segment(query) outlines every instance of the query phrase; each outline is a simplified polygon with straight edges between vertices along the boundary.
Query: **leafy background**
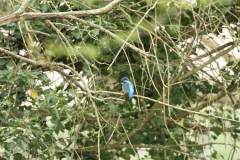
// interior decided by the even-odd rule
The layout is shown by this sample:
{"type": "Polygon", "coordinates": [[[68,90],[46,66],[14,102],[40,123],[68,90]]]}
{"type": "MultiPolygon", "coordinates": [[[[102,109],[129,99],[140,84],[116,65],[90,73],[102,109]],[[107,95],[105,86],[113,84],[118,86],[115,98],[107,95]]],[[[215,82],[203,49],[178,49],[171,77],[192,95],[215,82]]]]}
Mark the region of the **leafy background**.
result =
{"type": "Polygon", "coordinates": [[[194,159],[218,158],[222,155],[213,144],[231,147],[232,151],[227,156],[235,159],[237,147],[236,143],[239,139],[239,99],[233,96],[238,92],[239,66],[238,60],[229,63],[220,70],[210,68],[219,74],[212,76],[205,72],[202,68],[208,66],[205,62],[195,65],[193,56],[198,56],[199,47],[209,54],[209,64],[215,61],[213,53],[225,55],[238,45],[239,29],[239,2],[235,0],[198,0],[194,2],[158,0],[135,1],[125,0],[105,1],[95,0],[81,1],[71,0],[67,1],[53,0],[26,0],[18,1],[13,0],[1,2],[0,62],[0,120],[1,124],[0,133],[1,159],[7,159],[11,157],[15,159],[111,159],[119,157],[129,160],[131,156],[141,157],[137,154],[139,148],[147,148],[149,156],[153,159],[194,159]],[[226,26],[231,34],[232,42],[222,46],[215,44],[211,51],[201,43],[201,38],[209,34],[221,35],[222,27],[226,26]],[[135,87],[135,92],[134,100],[130,100],[121,93],[121,87],[116,85],[123,76],[129,76],[135,87]],[[228,135],[232,141],[231,143],[222,142],[213,142],[221,135],[228,135]],[[206,154],[205,146],[212,152],[206,154]],[[202,141],[203,136],[207,136],[208,140],[202,141]],[[221,101],[225,95],[227,100],[221,101]],[[200,78],[202,73],[206,78],[200,78]]]}

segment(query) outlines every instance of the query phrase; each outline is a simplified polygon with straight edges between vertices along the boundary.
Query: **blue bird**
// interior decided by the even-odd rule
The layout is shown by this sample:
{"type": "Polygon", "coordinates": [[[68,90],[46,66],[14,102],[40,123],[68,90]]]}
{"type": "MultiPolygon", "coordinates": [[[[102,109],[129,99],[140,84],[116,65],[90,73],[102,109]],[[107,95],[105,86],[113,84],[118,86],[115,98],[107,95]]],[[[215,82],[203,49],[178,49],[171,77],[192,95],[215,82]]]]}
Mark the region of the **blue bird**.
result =
{"type": "Polygon", "coordinates": [[[132,83],[130,81],[128,77],[123,77],[121,80],[122,88],[125,95],[129,95],[127,96],[131,99],[133,96],[134,91],[134,87],[132,83]]]}

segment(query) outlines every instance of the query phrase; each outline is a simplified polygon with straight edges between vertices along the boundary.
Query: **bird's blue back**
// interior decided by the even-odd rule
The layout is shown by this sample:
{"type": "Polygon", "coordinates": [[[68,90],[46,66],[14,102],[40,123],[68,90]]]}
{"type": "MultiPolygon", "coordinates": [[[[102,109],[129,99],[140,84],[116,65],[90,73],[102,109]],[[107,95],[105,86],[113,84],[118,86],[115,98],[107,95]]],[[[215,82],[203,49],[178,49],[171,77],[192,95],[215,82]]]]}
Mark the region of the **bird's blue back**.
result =
{"type": "Polygon", "coordinates": [[[133,84],[129,81],[128,77],[126,80],[125,78],[122,82],[122,87],[125,93],[127,93],[128,97],[131,99],[133,97],[134,89],[133,84]]]}

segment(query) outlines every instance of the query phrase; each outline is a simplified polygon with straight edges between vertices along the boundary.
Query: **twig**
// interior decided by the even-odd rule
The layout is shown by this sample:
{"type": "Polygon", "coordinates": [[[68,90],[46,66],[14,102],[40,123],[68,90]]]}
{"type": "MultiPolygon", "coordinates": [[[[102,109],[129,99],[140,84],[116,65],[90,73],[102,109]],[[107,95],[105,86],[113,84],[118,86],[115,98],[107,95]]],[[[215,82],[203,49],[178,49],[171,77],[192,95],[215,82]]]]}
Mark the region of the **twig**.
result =
{"type": "Polygon", "coordinates": [[[67,19],[71,18],[67,16],[72,15],[78,17],[90,16],[94,15],[103,14],[107,13],[112,10],[113,6],[114,7],[122,1],[123,0],[115,0],[109,3],[109,4],[102,8],[89,10],[81,11],[60,12],[50,13],[32,13],[34,12],[23,13],[26,9],[31,1],[32,0],[25,0],[22,5],[17,12],[14,13],[10,15],[0,18],[0,26],[2,26],[8,24],[12,22],[16,22],[20,20],[20,18],[24,19],[24,20],[43,19],[59,18],[62,19],[67,19]]]}
{"type": "Polygon", "coordinates": [[[107,69],[108,70],[109,70],[117,58],[118,56],[121,52],[124,47],[125,47],[126,43],[132,35],[137,28],[138,28],[140,24],[145,18],[151,10],[155,8],[155,7],[158,2],[157,0],[152,7],[150,7],[144,15],[136,25],[131,31],[127,38],[126,37],[126,41],[125,39],[121,47],[118,51],[116,55],[107,69]]]}

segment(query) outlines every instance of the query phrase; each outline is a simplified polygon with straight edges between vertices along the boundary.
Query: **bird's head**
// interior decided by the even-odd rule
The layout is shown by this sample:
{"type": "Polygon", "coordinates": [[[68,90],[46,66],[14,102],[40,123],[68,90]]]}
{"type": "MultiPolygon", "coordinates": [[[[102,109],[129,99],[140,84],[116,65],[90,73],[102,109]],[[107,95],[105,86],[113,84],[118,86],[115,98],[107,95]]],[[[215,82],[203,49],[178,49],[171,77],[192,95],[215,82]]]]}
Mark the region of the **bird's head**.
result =
{"type": "Polygon", "coordinates": [[[130,81],[128,77],[124,77],[121,79],[121,83],[122,83],[126,81],[130,81]]]}
{"type": "Polygon", "coordinates": [[[115,85],[115,87],[121,84],[122,84],[127,81],[130,81],[128,77],[123,77],[120,82],[115,85]]]}

